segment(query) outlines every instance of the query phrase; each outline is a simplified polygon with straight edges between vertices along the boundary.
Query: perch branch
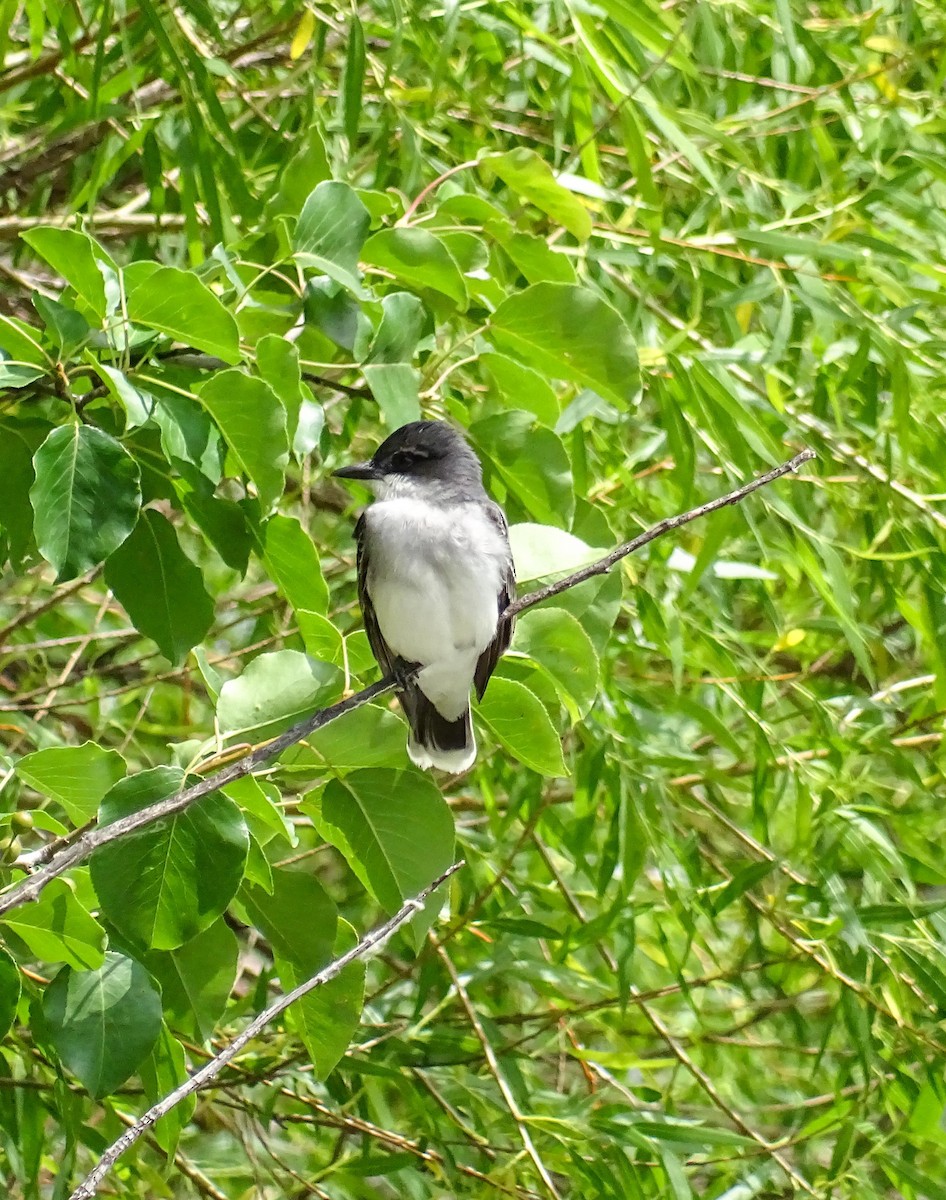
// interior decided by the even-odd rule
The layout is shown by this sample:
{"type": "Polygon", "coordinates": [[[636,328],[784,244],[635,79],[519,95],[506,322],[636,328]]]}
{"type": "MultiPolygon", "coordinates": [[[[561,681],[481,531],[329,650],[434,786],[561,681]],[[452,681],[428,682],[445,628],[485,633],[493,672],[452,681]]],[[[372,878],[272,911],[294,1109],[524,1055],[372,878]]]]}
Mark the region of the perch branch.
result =
{"type": "Polygon", "coordinates": [[[414,898],[407,900],[391,918],[364,936],[357,945],[300,985],[278,998],[262,1012],[218,1054],[176,1088],[151,1107],[126,1130],[105,1152],[95,1167],[72,1193],[69,1200],[92,1200],[100,1184],[118,1158],[172,1108],[216,1076],[254,1037],[298,999],[338,976],[344,968],[354,961],[375,952],[414,915],[423,909],[424,903],[433,892],[463,866],[463,860],[458,860],[414,898]]]}
{"type": "MultiPolygon", "coordinates": [[[[38,851],[21,855],[14,865],[32,873],[0,893],[0,916],[26,902],[35,900],[50,881],[87,858],[97,848],[129,834],[157,820],[179,813],[200,799],[241,778],[332,721],[393,689],[399,681],[389,675],[355,694],[320,711],[216,773],[172,796],[104,826],[95,826],[49,844],[38,851]]],[[[798,468],[816,456],[807,448],[791,459],[739,488],[684,513],[665,519],[595,562],[517,600],[507,607],[501,619],[509,620],[524,611],[596,575],[605,574],[621,560],[661,536],[721,508],[738,503],[748,495],[798,468]]]]}

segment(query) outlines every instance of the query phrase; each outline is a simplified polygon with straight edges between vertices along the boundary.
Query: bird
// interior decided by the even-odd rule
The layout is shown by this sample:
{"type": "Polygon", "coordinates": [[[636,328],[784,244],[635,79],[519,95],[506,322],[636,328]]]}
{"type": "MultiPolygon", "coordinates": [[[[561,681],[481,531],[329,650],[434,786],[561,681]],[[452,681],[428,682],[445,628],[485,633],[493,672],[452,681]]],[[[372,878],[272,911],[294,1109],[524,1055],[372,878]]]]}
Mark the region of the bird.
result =
{"type": "Polygon", "coordinates": [[[397,693],[410,728],[407,746],[408,756],[417,767],[459,774],[473,765],[477,753],[469,703],[472,686],[481,700],[500,657],[509,646],[513,622],[502,615],[515,596],[515,573],[505,514],[483,489],[481,464],[463,435],[446,421],[424,420],[402,425],[383,441],[369,461],[338,468],[334,476],[364,483],[376,497],[356,523],[358,593],[368,640],[381,671],[398,679],[397,693]]]}

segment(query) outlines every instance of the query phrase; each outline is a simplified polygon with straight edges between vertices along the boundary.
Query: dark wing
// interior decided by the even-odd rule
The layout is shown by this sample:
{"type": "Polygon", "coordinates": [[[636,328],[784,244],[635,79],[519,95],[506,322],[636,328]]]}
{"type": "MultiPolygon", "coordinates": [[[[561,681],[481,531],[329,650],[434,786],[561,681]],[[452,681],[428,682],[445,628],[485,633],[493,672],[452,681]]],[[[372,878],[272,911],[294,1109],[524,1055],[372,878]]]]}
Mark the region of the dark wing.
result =
{"type": "MultiPolygon", "coordinates": [[[[474,677],[474,683],[478,699],[482,699],[490,678],[501,656],[509,646],[512,636],[514,621],[499,619],[496,632],[492,641],[479,658],[474,677]]],[[[497,614],[500,618],[507,607],[516,597],[516,580],[511,550],[508,543],[508,524],[501,508],[497,505],[491,503],[487,510],[488,517],[497,527],[506,542],[508,552],[503,575],[497,598],[497,614]]]]}
{"type": "Polygon", "coordinates": [[[392,651],[382,636],[376,617],[374,607],[367,589],[368,561],[366,521],[363,513],[357,521],[354,532],[357,545],[358,594],[365,630],[373,653],[384,675],[388,675],[394,672],[399,659],[392,651]]]}

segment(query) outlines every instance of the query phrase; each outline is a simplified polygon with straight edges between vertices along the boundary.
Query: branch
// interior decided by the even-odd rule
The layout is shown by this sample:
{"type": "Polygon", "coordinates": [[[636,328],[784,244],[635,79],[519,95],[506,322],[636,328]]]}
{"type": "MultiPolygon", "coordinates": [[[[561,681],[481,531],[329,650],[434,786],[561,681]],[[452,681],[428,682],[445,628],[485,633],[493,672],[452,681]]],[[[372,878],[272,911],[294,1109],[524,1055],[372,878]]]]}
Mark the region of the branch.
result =
{"type": "Polygon", "coordinates": [[[696,519],[710,514],[724,507],[736,504],[750,494],[789,473],[796,472],[803,463],[816,457],[814,451],[806,448],[788,462],[784,463],[740,488],[688,511],[665,519],[634,538],[618,546],[606,556],[558,581],[520,598],[509,605],[503,613],[503,619],[510,620],[520,613],[597,575],[605,574],[622,559],[635,552],[655,539],[696,519]]]}
{"type": "MultiPolygon", "coordinates": [[[[389,675],[348,698],[320,711],[211,776],[172,796],[104,826],[95,826],[49,844],[38,851],[22,855],[14,865],[34,873],[0,893],[0,916],[28,901],[35,900],[50,881],[87,858],[97,848],[160,819],[182,811],[200,799],[241,778],[328,723],[393,689],[399,681],[389,675]]],[[[698,518],[737,503],[756,490],[789,473],[816,456],[807,448],[789,461],[737,489],[703,505],[664,520],[615,549],[601,559],[519,599],[508,606],[501,619],[506,620],[594,576],[607,573],[617,562],[659,537],[698,518]]]]}
{"type": "Polygon", "coordinates": [[[270,1023],[298,999],[338,976],[344,968],[354,961],[375,952],[414,915],[422,910],[429,896],[465,864],[459,859],[414,898],[407,900],[397,912],[379,927],[365,935],[357,945],[292,991],[281,996],[262,1012],[217,1055],[175,1089],[150,1108],[108,1148],[95,1167],[72,1193],[70,1200],[92,1200],[101,1182],[120,1156],[179,1102],[217,1076],[226,1065],[255,1037],[270,1023]]]}

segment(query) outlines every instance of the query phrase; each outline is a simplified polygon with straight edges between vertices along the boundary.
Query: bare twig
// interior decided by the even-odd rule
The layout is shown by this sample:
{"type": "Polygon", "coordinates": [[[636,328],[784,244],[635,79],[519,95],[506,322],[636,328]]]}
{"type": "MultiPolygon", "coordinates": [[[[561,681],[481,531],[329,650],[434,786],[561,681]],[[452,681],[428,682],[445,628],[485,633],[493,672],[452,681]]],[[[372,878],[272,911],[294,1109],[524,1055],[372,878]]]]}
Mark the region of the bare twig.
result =
{"type": "MultiPolygon", "coordinates": [[[[281,752],[332,721],[393,689],[399,681],[389,675],[342,701],[319,711],[271,741],[258,747],[222,770],[170,797],[104,826],[97,826],[76,833],[19,858],[15,865],[34,873],[0,893],[0,916],[26,902],[36,899],[50,881],[84,860],[96,849],[162,818],[179,813],[200,799],[245,776],[261,764],[278,756],[281,752]]],[[[797,469],[816,455],[807,448],[793,458],[745,485],[714,500],[678,515],[665,519],[595,562],[523,597],[508,606],[501,619],[509,620],[518,614],[594,576],[606,573],[622,559],[663,535],[723,507],[737,503],[753,492],[797,469]]]]}
{"type": "Polygon", "coordinates": [[[425,902],[432,893],[464,865],[461,859],[452,865],[414,898],[407,900],[395,914],[380,926],[363,937],[357,945],[299,986],[277,999],[261,1013],[219,1053],[188,1079],[150,1108],[108,1148],[95,1167],[72,1193],[70,1200],[92,1200],[101,1182],[121,1155],[178,1103],[215,1077],[254,1037],[298,999],[320,986],[337,977],[346,966],[379,950],[387,940],[423,908],[425,902]]]}

